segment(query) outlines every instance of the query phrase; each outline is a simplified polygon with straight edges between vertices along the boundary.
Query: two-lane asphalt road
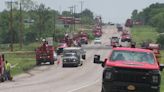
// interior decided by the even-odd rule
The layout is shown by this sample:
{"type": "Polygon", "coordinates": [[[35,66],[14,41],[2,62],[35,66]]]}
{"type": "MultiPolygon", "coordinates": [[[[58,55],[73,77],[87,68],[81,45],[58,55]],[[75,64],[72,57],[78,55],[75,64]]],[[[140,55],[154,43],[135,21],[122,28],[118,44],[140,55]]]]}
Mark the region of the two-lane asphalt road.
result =
{"type": "MultiPolygon", "coordinates": [[[[99,65],[93,64],[93,58],[94,54],[99,54],[103,57],[101,57],[102,60],[107,56],[110,51],[110,49],[101,49],[89,48],[91,49],[86,49],[86,55],[87,57],[85,61],[83,66],[77,67],[67,67],[63,68],[61,62],[61,58],[59,58],[60,62],[59,64],[53,65],[52,66],[46,65],[41,66],[37,67],[25,74],[21,74],[21,75],[15,77],[13,82],[8,82],[0,83],[0,92],[100,92],[101,88],[101,82],[102,72],[103,68],[99,65]]],[[[110,39],[108,38],[112,37],[110,36],[116,33],[116,28],[112,26],[107,26],[103,28],[103,36],[101,37],[102,43],[102,45],[109,45],[110,43],[110,39]]],[[[86,45],[90,47],[94,46],[93,41],[90,45],[86,45]]]]}

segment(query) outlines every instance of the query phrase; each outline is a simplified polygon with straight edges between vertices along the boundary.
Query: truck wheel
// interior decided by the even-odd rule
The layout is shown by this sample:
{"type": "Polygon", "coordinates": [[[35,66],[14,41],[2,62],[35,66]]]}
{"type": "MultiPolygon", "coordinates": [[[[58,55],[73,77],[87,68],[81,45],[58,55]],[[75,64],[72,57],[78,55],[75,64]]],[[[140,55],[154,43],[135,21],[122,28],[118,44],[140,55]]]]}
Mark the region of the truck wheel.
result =
{"type": "Polygon", "coordinates": [[[102,87],[101,92],[105,92],[103,88],[102,87]]]}
{"type": "Polygon", "coordinates": [[[54,61],[50,61],[50,65],[54,65],[54,61]]]}
{"type": "Polygon", "coordinates": [[[82,67],[83,63],[82,61],[80,67],[81,65],[82,67]]]}
{"type": "Polygon", "coordinates": [[[64,65],[63,63],[62,67],[66,67],[65,63],[64,65]]]}
{"type": "Polygon", "coordinates": [[[80,66],[78,65],[78,64],[74,66],[76,67],[80,66]]]}

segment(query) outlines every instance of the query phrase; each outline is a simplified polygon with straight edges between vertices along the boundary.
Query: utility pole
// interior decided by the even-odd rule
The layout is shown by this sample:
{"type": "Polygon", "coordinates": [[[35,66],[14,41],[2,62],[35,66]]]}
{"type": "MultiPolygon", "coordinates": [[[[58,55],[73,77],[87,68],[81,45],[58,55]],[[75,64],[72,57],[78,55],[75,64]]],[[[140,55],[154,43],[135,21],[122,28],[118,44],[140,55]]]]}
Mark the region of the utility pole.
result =
{"type": "MultiPolygon", "coordinates": [[[[82,1],[80,2],[81,6],[81,14],[80,18],[82,19],[82,14],[84,1],[82,1]]],[[[81,27],[81,31],[82,29],[82,21],[80,21],[81,27]]]]}
{"type": "Polygon", "coordinates": [[[74,33],[76,28],[76,22],[75,24],[76,20],[75,18],[76,10],[76,5],[74,5],[73,8],[74,8],[73,13],[74,25],[74,33]]]}
{"type": "Polygon", "coordinates": [[[53,37],[54,35],[54,40],[57,41],[56,36],[56,32],[57,34],[56,29],[56,11],[54,14],[54,33],[53,37]]]}
{"type": "Polygon", "coordinates": [[[13,8],[12,4],[17,2],[13,2],[12,0],[7,2],[6,3],[10,5],[10,15],[9,22],[9,26],[10,40],[10,50],[13,51],[13,46],[14,40],[13,27],[13,9],[11,8],[13,8]]]}
{"type": "Polygon", "coordinates": [[[83,10],[83,7],[84,1],[82,1],[80,2],[81,6],[81,14],[83,10]]]}
{"type": "Polygon", "coordinates": [[[19,39],[20,43],[20,47],[22,50],[23,44],[23,21],[22,10],[22,6],[21,2],[19,3],[20,7],[20,35],[19,39]]]}
{"type": "MultiPolygon", "coordinates": [[[[70,8],[70,11],[72,19],[74,18],[73,15],[74,15],[73,12],[73,8],[75,7],[72,6],[68,8],[70,8]]],[[[72,24],[69,25],[71,25],[70,29],[70,33],[71,33],[73,29],[72,24]]]]}

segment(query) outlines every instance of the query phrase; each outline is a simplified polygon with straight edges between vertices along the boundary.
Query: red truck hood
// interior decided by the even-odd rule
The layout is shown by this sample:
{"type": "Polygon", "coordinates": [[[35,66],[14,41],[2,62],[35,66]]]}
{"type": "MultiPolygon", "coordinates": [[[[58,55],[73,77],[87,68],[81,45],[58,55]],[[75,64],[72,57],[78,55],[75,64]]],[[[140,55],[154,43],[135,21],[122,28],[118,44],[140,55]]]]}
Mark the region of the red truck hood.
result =
{"type": "Polygon", "coordinates": [[[80,39],[84,39],[87,40],[87,37],[83,37],[80,39]]]}
{"type": "Polygon", "coordinates": [[[129,39],[132,38],[128,35],[122,36],[123,39],[127,38],[125,39],[129,39]]]}
{"type": "Polygon", "coordinates": [[[95,32],[94,35],[101,35],[101,33],[99,32],[95,32]]]}
{"type": "Polygon", "coordinates": [[[63,48],[68,47],[66,43],[64,43],[60,45],[59,44],[58,48],[63,48]]]}
{"type": "Polygon", "coordinates": [[[159,68],[158,64],[157,63],[153,64],[151,64],[143,62],[135,62],[121,61],[109,61],[105,63],[107,64],[105,65],[115,67],[129,68],[131,68],[135,69],[133,68],[137,69],[141,69],[154,70],[158,70],[159,68]]]}

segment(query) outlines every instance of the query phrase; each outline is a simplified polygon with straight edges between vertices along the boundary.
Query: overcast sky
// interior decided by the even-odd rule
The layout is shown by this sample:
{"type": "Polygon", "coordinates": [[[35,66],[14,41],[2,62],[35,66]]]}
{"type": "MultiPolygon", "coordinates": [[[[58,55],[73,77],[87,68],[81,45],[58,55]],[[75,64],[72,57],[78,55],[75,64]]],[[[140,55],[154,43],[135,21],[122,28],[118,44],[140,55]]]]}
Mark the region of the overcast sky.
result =
{"type": "MultiPolygon", "coordinates": [[[[69,10],[68,6],[69,7],[73,5],[76,5],[77,7],[77,11],[80,11],[80,1],[84,1],[84,4],[83,9],[87,8],[93,11],[94,13],[94,15],[101,15],[104,21],[106,22],[110,21],[116,23],[124,23],[127,18],[130,18],[131,14],[131,13],[134,9],[138,9],[140,11],[144,8],[148,7],[150,4],[158,2],[159,3],[164,3],[164,0],[33,0],[39,3],[43,3],[47,6],[52,7],[50,8],[62,11],[65,10],[69,10]]],[[[6,3],[4,2],[8,0],[0,0],[0,11],[1,11],[5,8],[6,8],[5,4],[6,3]]]]}

